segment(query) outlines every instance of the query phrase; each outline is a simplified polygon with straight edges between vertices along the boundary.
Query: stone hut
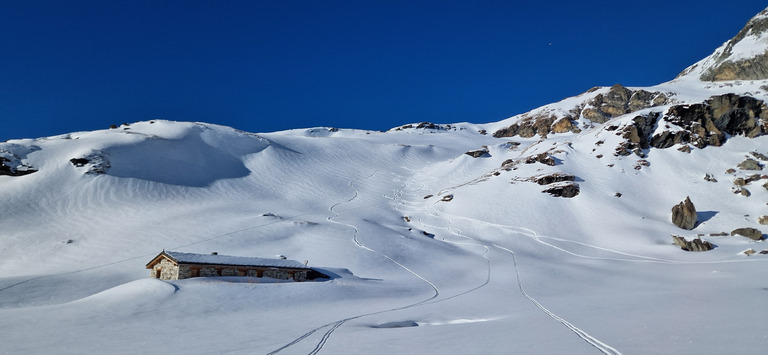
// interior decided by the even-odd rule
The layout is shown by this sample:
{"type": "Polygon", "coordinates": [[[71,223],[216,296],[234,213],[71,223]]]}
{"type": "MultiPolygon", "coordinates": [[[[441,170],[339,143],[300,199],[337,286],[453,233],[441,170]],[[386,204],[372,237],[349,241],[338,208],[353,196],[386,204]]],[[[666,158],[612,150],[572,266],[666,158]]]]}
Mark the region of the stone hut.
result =
{"type": "Polygon", "coordinates": [[[198,254],[166,251],[164,250],[147,264],[146,268],[151,270],[150,277],[165,280],[185,279],[195,277],[237,276],[260,277],[266,277],[285,280],[304,281],[325,276],[313,270],[307,266],[294,260],[231,256],[214,254],[198,254]]]}

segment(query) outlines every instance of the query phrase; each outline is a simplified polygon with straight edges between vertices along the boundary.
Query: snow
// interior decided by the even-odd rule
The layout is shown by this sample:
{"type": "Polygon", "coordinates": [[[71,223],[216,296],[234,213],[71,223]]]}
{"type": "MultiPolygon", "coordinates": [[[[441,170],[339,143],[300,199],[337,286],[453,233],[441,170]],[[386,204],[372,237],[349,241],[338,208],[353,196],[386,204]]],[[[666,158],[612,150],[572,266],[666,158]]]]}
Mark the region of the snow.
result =
{"type": "MultiPolygon", "coordinates": [[[[767,190],[755,181],[749,198],[731,193],[732,180],[754,172],[725,173],[753,151],[768,154],[768,137],[730,137],[724,145],[682,153],[673,148],[648,151],[647,165],[635,170],[640,157],[612,155],[620,137],[598,125],[577,134],[550,135],[548,139],[497,138],[477,132],[483,128],[492,133],[518,117],[490,124],[455,123],[448,129],[407,129],[385,132],[321,128],[254,134],[212,124],[155,120],[106,130],[0,143],[0,150],[40,171],[21,177],[0,176],[0,335],[0,353],[142,353],[171,348],[180,353],[378,354],[555,353],[582,354],[762,353],[768,334],[764,331],[767,255],[742,255],[743,249],[768,250],[767,243],[740,237],[710,235],[742,227],[763,228],[755,220],[766,213],[767,190]],[[151,279],[145,265],[163,249],[181,252],[246,256],[286,255],[332,276],[329,280],[287,283],[247,278],[197,278],[167,282],[151,279]],[[582,192],[573,199],[551,197],[528,177],[559,172],[574,174],[582,192]],[[696,206],[701,222],[693,231],[683,231],[670,223],[670,209],[688,195],[696,206]],[[686,253],[672,244],[671,233],[691,238],[700,234],[718,247],[705,253],[686,253]],[[542,152],[552,152],[559,162],[554,166],[518,163],[513,170],[501,169],[502,163],[542,152]],[[76,167],[68,160],[96,153],[111,165],[105,174],[89,173],[90,166],[76,167]],[[489,155],[475,159],[463,153],[488,146],[489,155]],[[712,174],[719,182],[704,181],[704,174],[712,174]]],[[[644,90],[674,92],[675,104],[697,102],[717,93],[736,92],[767,100],[762,81],[709,84],[683,78],[644,90]]],[[[539,109],[565,113],[576,104],[608,89],[604,88],[539,109]]],[[[605,124],[620,125],[635,117],[627,114],[605,124]]]]}
{"type": "Polygon", "coordinates": [[[163,251],[168,255],[178,262],[199,264],[220,265],[258,266],[265,266],[291,268],[308,269],[308,267],[297,261],[281,259],[273,259],[253,257],[234,256],[228,255],[206,254],[185,253],[170,251],[163,251]]]}

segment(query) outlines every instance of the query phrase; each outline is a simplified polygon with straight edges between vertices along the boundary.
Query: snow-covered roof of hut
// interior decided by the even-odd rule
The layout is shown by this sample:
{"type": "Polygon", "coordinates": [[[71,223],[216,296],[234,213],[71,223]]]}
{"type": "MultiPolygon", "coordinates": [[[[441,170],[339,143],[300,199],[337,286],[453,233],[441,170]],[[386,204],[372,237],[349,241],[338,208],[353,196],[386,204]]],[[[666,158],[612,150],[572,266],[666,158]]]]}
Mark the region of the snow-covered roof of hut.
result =
{"type": "Polygon", "coordinates": [[[235,256],[211,254],[202,254],[188,253],[169,251],[163,251],[163,253],[178,263],[221,265],[250,266],[260,266],[284,268],[305,269],[309,269],[309,267],[297,261],[292,260],[280,259],[235,256]]]}

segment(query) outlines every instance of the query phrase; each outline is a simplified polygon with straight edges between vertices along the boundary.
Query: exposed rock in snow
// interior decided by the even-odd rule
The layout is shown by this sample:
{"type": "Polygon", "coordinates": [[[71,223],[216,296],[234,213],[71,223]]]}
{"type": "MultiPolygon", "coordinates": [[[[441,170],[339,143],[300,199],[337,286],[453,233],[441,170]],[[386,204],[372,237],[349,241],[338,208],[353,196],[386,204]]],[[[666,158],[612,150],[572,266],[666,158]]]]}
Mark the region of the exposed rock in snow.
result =
{"type": "Polygon", "coordinates": [[[604,123],[613,118],[637,111],[647,108],[666,104],[669,101],[666,94],[659,92],[649,92],[645,90],[633,90],[626,88],[620,84],[616,84],[610,88],[606,95],[600,94],[596,95],[593,99],[587,102],[587,107],[580,113],[586,118],[595,123],[604,123]]]}
{"type": "Polygon", "coordinates": [[[752,80],[768,79],[768,8],[751,19],[742,30],[716,50],[714,53],[684,70],[678,77],[691,76],[703,81],[752,80]]]}
{"type": "Polygon", "coordinates": [[[711,243],[700,238],[695,238],[688,242],[683,236],[672,235],[673,242],[677,245],[680,246],[682,250],[696,252],[708,251],[714,249],[714,247],[711,243]]]}
{"type": "Polygon", "coordinates": [[[575,181],[575,176],[571,174],[561,173],[553,173],[551,174],[541,175],[532,177],[533,181],[540,185],[548,185],[554,183],[568,181],[575,181]]]}
{"type": "Polygon", "coordinates": [[[484,148],[477,150],[469,151],[464,154],[474,157],[472,158],[477,158],[490,155],[489,154],[489,151],[487,147],[484,147],[484,148]]]}
{"type": "Polygon", "coordinates": [[[672,222],[677,226],[683,229],[690,230],[694,229],[696,225],[697,219],[697,215],[695,207],[693,203],[691,202],[690,197],[686,197],[686,199],[682,202],[672,208],[672,222]]]}
{"type": "Polygon", "coordinates": [[[763,235],[761,231],[755,228],[747,227],[743,228],[738,228],[734,230],[730,233],[732,237],[733,236],[738,235],[746,237],[755,240],[759,240],[763,239],[763,235]]]}
{"type": "Polygon", "coordinates": [[[762,166],[756,160],[748,158],[742,162],[737,165],[738,168],[742,170],[762,170],[762,166]]]}
{"type": "Polygon", "coordinates": [[[553,196],[558,197],[571,198],[577,196],[580,192],[580,186],[576,183],[564,183],[550,188],[541,192],[550,194],[553,196]]]}

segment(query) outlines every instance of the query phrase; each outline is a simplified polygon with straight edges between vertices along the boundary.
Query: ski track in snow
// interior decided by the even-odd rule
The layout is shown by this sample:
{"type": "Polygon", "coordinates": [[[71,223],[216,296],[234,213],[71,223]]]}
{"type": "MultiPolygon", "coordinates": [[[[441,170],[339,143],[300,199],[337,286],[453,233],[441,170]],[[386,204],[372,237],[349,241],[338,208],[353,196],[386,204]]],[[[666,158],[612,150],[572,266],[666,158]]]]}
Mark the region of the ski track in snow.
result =
{"type": "MultiPolygon", "coordinates": [[[[309,354],[314,355],[321,351],[332,334],[334,332],[345,323],[351,320],[373,315],[401,310],[425,304],[439,296],[440,292],[436,285],[430,281],[391,257],[362,244],[358,238],[359,228],[355,225],[332,220],[341,215],[334,210],[337,206],[354,201],[359,195],[359,190],[354,186],[355,180],[349,181],[349,186],[353,189],[354,193],[350,199],[336,203],[329,207],[329,211],[335,215],[327,218],[328,221],[334,223],[349,227],[353,229],[353,241],[357,246],[387,259],[426,283],[432,288],[434,294],[427,299],[411,304],[395,308],[362,314],[346,318],[340,320],[325,324],[311,330],[287,344],[267,354],[269,355],[276,354],[300,342],[323,328],[330,327],[324,334],[313,350],[309,354]]],[[[374,176],[376,172],[372,174],[364,179],[369,179],[374,176]]]]}
{"type": "MultiPolygon", "coordinates": [[[[500,249],[511,254],[513,263],[515,270],[518,288],[521,294],[543,312],[565,326],[579,337],[602,353],[608,355],[621,355],[621,352],[599,340],[551,311],[526,292],[523,286],[522,279],[518,266],[516,255],[513,250],[494,243],[490,243],[494,247],[500,249]]],[[[476,290],[490,283],[491,279],[491,259],[487,256],[490,246],[485,244],[481,241],[463,234],[460,229],[454,227],[449,216],[438,211],[433,206],[428,205],[429,210],[425,212],[433,217],[440,218],[446,221],[445,226],[438,226],[426,224],[421,217],[417,219],[418,223],[428,227],[444,229],[450,233],[457,236],[471,241],[472,242],[460,242],[450,241],[443,237],[442,241],[458,245],[465,245],[480,246],[486,249],[481,257],[485,258],[488,264],[488,273],[487,280],[481,285],[475,288],[460,294],[455,295],[449,298],[457,297],[476,290]]],[[[547,243],[541,241],[537,233],[529,229],[520,228],[532,234],[534,240],[545,245],[559,249],[562,249],[547,243]]],[[[393,199],[393,204],[397,210],[397,205],[407,205],[398,199],[402,196],[402,192],[398,192],[393,199]]],[[[443,193],[451,189],[444,189],[439,192],[443,193]]],[[[420,184],[419,191],[425,184],[420,184]]]]}
{"type": "Polygon", "coordinates": [[[514,268],[516,273],[518,287],[521,294],[533,303],[541,310],[552,318],[569,328],[571,331],[604,354],[609,355],[620,355],[621,353],[614,348],[604,343],[561,317],[552,312],[532,297],[525,291],[514,251],[496,244],[493,244],[493,246],[509,253],[512,255],[514,268]]]}

